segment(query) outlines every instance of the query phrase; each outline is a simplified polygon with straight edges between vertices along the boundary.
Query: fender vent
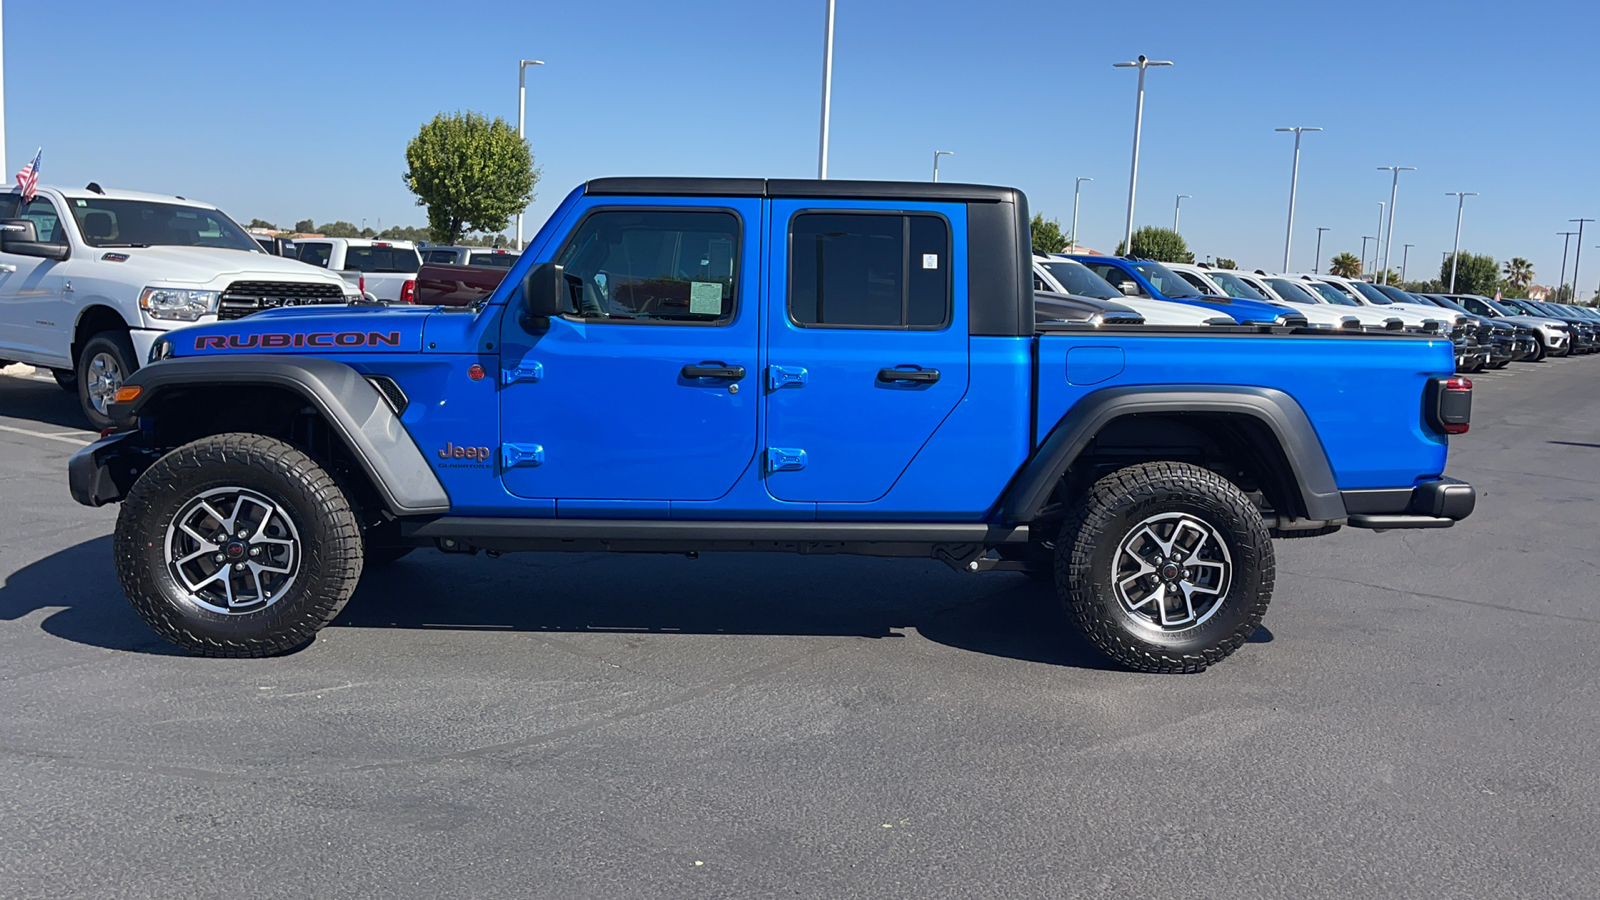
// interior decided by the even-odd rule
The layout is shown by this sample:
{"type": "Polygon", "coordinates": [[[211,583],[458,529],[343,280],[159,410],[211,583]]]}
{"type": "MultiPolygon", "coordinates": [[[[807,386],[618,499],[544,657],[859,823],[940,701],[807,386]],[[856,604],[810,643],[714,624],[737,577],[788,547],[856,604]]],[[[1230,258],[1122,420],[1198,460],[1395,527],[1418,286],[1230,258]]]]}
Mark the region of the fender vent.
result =
{"type": "Polygon", "coordinates": [[[380,375],[370,375],[365,378],[376,388],[388,406],[398,415],[403,414],[409,403],[408,399],[396,382],[388,376],[380,375]]]}

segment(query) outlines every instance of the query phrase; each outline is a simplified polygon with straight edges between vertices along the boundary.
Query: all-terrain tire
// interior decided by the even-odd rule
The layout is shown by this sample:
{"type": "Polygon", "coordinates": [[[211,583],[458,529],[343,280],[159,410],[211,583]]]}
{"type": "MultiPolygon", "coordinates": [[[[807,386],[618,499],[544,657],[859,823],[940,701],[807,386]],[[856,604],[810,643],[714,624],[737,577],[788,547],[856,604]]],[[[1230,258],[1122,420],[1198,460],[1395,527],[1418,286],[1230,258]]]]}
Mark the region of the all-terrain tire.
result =
{"type": "MultiPolygon", "coordinates": [[[[1123,468],[1100,478],[1071,510],[1056,544],[1056,587],[1072,621],[1094,646],[1114,661],[1133,670],[1156,673],[1195,673],[1227,657],[1243,644],[1259,624],[1270,601],[1275,575],[1275,558],[1267,528],[1257,508],[1235,485],[1209,470],[1186,463],[1150,462],[1123,468]],[[1117,594],[1118,562],[1129,558],[1123,544],[1137,541],[1146,523],[1166,517],[1168,521],[1195,520],[1212,531],[1213,553],[1225,552],[1231,566],[1221,595],[1213,595],[1208,614],[1190,627],[1166,627],[1143,619],[1117,594]]],[[[1147,615],[1153,607],[1141,607],[1147,615]]]]}
{"type": "Polygon", "coordinates": [[[115,424],[106,411],[96,405],[105,406],[118,386],[138,369],[138,361],[128,334],[123,331],[107,331],[97,334],[84,343],[76,362],[75,375],[75,387],[84,414],[94,429],[102,430],[115,424]]]}
{"type": "MultiPolygon", "coordinates": [[[[341,611],[355,590],[363,569],[364,544],[357,516],[333,477],[310,457],[286,443],[262,435],[231,433],[203,438],[172,451],[146,470],[131,488],[117,519],[113,547],[119,579],[134,609],[160,635],[189,652],[212,657],[261,657],[279,654],[306,644],[341,611]],[[289,523],[277,532],[281,546],[285,528],[292,528],[296,566],[290,582],[275,596],[261,589],[257,608],[234,612],[207,607],[205,597],[181,584],[188,571],[170,562],[169,548],[194,511],[198,500],[209,495],[225,506],[229,490],[245,493],[276,505],[276,515],[289,523]]],[[[217,546],[219,562],[225,553],[247,563],[254,553],[232,555],[232,547],[217,546]]],[[[235,505],[229,531],[244,519],[235,505]]],[[[227,597],[230,607],[235,595],[229,585],[227,597]]],[[[229,509],[215,510],[227,519],[229,509]]]]}

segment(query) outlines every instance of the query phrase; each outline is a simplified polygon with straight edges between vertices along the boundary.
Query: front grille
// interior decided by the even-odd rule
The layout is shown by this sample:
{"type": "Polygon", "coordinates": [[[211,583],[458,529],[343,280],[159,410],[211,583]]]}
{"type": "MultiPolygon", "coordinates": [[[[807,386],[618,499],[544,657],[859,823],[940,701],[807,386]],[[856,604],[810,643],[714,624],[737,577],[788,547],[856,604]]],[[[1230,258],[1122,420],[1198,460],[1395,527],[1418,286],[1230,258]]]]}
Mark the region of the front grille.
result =
{"type": "Polygon", "coordinates": [[[317,304],[336,304],[345,302],[341,287],[335,284],[257,281],[232,282],[221,294],[217,316],[219,320],[237,319],[265,309],[317,304]]]}

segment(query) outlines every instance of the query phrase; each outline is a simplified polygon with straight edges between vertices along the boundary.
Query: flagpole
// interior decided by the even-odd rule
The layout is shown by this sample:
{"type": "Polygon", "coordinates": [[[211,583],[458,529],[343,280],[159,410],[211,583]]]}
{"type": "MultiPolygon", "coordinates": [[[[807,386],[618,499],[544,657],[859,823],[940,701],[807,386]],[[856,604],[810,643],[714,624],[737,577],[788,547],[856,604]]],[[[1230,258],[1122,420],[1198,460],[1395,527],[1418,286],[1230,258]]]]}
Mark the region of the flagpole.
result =
{"type": "MultiPolygon", "coordinates": [[[[11,171],[5,166],[5,135],[4,92],[3,38],[3,9],[0,9],[0,176],[11,171]]],[[[3,0],[0,0],[0,5],[3,5],[3,0]]]]}

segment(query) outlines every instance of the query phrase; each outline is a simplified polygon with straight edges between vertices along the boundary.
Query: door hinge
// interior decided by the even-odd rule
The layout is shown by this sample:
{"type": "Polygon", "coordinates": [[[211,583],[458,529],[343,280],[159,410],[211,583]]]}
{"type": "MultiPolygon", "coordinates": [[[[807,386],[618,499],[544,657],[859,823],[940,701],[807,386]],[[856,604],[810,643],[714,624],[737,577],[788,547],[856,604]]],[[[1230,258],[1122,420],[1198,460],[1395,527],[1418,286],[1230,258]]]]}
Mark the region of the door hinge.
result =
{"type": "Polygon", "coordinates": [[[528,360],[523,360],[514,367],[502,369],[502,383],[507,385],[523,381],[537,382],[543,378],[543,368],[540,362],[528,360]]]}
{"type": "Polygon", "coordinates": [[[806,465],[806,450],[798,448],[767,448],[766,455],[767,473],[803,470],[806,465]]]}
{"type": "Polygon", "coordinates": [[[806,368],[798,366],[790,366],[768,365],[768,382],[769,390],[775,391],[787,387],[802,387],[807,383],[808,373],[806,368]]]}
{"type": "Polygon", "coordinates": [[[542,445],[532,444],[514,444],[508,443],[502,445],[501,455],[502,469],[507,470],[520,467],[535,467],[541,465],[544,460],[544,450],[542,445]]]}

